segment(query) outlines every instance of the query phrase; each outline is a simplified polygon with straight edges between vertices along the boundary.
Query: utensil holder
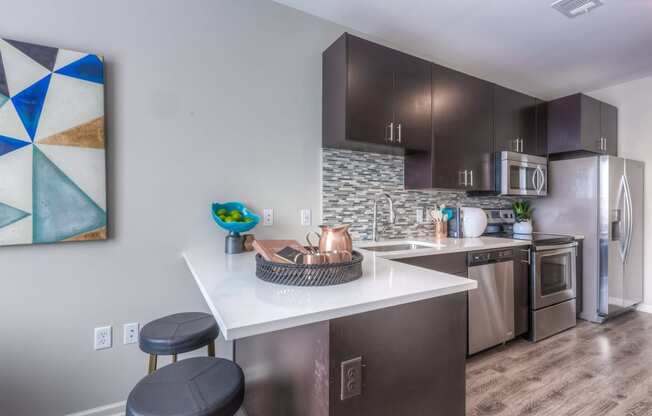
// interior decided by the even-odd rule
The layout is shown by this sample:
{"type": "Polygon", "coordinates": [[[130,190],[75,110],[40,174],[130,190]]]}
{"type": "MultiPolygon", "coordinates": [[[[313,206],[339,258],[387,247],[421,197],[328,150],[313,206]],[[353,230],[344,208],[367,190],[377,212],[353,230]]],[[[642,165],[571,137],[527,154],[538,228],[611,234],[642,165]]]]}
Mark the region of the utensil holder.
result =
{"type": "Polygon", "coordinates": [[[442,239],[447,238],[447,223],[443,221],[435,221],[434,224],[434,237],[437,239],[442,239]]]}

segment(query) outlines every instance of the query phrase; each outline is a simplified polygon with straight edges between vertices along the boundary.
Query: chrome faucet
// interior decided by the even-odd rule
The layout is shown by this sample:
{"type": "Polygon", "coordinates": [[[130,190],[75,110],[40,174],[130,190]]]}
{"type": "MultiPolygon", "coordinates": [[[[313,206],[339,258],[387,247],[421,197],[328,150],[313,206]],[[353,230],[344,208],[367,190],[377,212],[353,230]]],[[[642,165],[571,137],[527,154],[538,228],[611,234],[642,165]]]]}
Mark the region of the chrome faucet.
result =
{"type": "Polygon", "coordinates": [[[378,241],[377,234],[377,210],[378,202],[383,199],[387,200],[389,204],[390,218],[390,223],[394,224],[396,220],[396,215],[393,206],[393,201],[390,195],[386,193],[383,193],[376,196],[374,200],[373,213],[373,218],[372,241],[378,241]]]}

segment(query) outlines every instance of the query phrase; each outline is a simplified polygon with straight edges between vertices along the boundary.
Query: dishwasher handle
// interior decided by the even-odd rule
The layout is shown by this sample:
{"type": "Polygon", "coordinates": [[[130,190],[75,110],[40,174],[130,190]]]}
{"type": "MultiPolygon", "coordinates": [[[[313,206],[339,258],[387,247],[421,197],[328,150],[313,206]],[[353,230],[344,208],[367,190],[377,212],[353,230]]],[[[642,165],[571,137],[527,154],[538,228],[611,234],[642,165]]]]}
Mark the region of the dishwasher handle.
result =
{"type": "Polygon", "coordinates": [[[481,252],[472,252],[468,254],[468,267],[472,267],[484,265],[489,264],[493,264],[511,261],[514,261],[515,256],[513,249],[508,249],[504,250],[500,250],[481,252]]]}

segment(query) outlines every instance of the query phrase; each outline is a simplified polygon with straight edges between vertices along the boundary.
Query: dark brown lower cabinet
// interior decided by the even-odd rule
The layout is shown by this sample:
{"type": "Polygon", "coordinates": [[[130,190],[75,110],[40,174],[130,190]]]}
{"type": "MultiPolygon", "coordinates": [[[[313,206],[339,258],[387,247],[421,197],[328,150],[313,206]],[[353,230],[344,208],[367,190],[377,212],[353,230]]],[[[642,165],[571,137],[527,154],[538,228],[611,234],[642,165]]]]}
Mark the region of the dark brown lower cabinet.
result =
{"type": "Polygon", "coordinates": [[[235,359],[244,369],[246,381],[245,408],[248,416],[392,416],[399,415],[422,416],[463,416],[465,412],[465,367],[467,323],[467,294],[464,292],[445,296],[242,339],[235,341],[235,359]],[[362,357],[361,395],[341,400],[341,362],[362,357]]]}

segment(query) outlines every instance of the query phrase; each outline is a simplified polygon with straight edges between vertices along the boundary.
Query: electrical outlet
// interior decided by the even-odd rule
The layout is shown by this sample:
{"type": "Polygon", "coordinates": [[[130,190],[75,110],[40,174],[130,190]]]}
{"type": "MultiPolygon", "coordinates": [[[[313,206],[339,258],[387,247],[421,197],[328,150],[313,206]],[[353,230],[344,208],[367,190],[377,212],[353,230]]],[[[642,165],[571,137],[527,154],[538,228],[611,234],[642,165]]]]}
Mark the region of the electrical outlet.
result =
{"type": "Polygon", "coordinates": [[[424,221],[424,210],[422,207],[418,207],[416,210],[416,220],[417,224],[422,224],[424,221]]]}
{"type": "Polygon", "coordinates": [[[139,334],[139,323],[128,323],[123,325],[123,344],[133,344],[138,342],[139,334]]]}
{"type": "Polygon", "coordinates": [[[271,208],[265,208],[263,211],[263,225],[265,226],[269,226],[273,225],[274,221],[274,216],[273,209],[271,208]]]}
{"type": "Polygon", "coordinates": [[[302,209],[300,212],[300,222],[302,226],[310,226],[311,224],[311,210],[309,209],[302,209]]]}
{"type": "Polygon", "coordinates": [[[97,350],[107,349],[112,347],[112,326],[105,326],[103,327],[99,327],[95,328],[94,333],[94,349],[97,350]]]}
{"type": "Polygon", "coordinates": [[[341,362],[341,401],[345,400],[362,394],[362,357],[358,357],[353,359],[341,362]]]}

